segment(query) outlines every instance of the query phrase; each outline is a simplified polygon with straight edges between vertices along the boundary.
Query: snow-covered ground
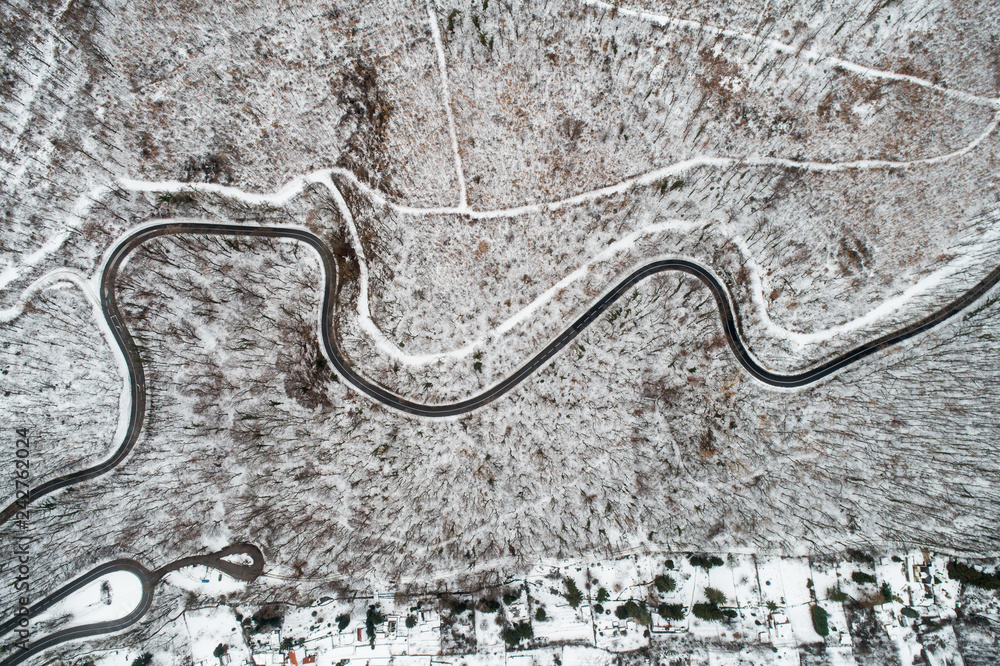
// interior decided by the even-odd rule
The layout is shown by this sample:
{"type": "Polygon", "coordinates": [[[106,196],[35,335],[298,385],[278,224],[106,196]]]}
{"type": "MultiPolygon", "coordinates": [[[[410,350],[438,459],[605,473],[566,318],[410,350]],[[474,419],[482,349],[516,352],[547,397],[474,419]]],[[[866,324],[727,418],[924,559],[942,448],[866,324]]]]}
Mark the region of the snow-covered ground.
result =
{"type": "Polygon", "coordinates": [[[109,621],[121,618],[127,615],[137,607],[142,599],[142,583],[134,574],[127,572],[112,572],[88,584],[57,603],[32,620],[33,624],[42,625],[47,629],[42,633],[49,633],[81,625],[109,621]]]}
{"type": "Polygon", "coordinates": [[[238,581],[227,575],[205,566],[189,566],[167,574],[164,578],[165,582],[176,587],[195,593],[200,596],[215,597],[245,590],[246,585],[243,581],[238,581]]]}
{"type": "Polygon", "coordinates": [[[247,664],[250,660],[250,652],[244,642],[240,626],[231,609],[223,607],[186,611],[183,616],[183,622],[188,634],[190,649],[190,658],[196,664],[247,664]],[[229,658],[226,660],[215,652],[223,652],[229,658]]]}
{"type": "MultiPolygon", "coordinates": [[[[259,666],[377,664],[402,666],[440,664],[558,664],[669,663],[676,658],[691,664],[782,666],[819,663],[842,665],[877,663],[908,663],[924,657],[932,664],[961,664],[961,652],[952,626],[964,606],[978,599],[975,590],[961,590],[945,571],[946,558],[918,550],[874,558],[854,552],[849,559],[763,558],[750,554],[699,554],[704,559],[717,555],[722,564],[692,565],[692,555],[662,553],[630,556],[614,560],[549,562],[523,578],[478,595],[438,596],[400,594],[380,583],[381,593],[371,596],[356,593],[337,599],[326,597],[312,605],[269,607],[281,618],[277,627],[256,625],[261,608],[247,604],[210,606],[183,612],[173,623],[185,633],[187,654],[156,652],[159,663],[232,664],[255,664],[259,666]],[[736,611],[731,619],[706,621],[691,617],[692,603],[703,601],[706,586],[724,593],[722,608],[736,611]],[[620,620],[614,610],[631,599],[653,614],[650,628],[630,618],[620,620]],[[454,651],[454,617],[460,626],[470,622],[476,634],[469,650],[454,651]],[[656,609],[663,603],[679,603],[688,617],[680,623],[665,622],[656,609]],[[818,635],[809,609],[816,604],[828,611],[828,637],[818,635]],[[505,631],[525,621],[533,627],[532,638],[505,642],[505,631]],[[572,579],[584,597],[576,609],[571,607],[566,579],[572,579]],[[673,589],[661,592],[651,581],[666,574],[676,583],[673,589]],[[372,608],[378,608],[372,647],[365,624],[372,608]],[[855,583],[850,579],[853,572],[871,573],[877,583],[855,583]],[[876,590],[892,587],[893,598],[872,600],[876,590]],[[868,613],[875,624],[858,625],[858,610],[868,613]],[[847,593],[843,600],[828,598],[837,588],[847,593]],[[481,605],[488,599],[503,600],[499,607],[481,605]],[[903,614],[903,608],[917,609],[916,618],[903,614]],[[856,620],[849,627],[844,610],[856,620]]],[[[110,653],[99,661],[112,666],[119,657],[110,653]]]]}

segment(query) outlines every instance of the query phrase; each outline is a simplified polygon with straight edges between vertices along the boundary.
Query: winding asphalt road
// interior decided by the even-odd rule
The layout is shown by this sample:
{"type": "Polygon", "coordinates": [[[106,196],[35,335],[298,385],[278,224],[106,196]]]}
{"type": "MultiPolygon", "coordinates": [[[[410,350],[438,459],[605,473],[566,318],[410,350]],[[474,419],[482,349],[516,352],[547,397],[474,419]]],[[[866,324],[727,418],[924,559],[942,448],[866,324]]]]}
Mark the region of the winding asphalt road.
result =
{"type": "MultiPolygon", "coordinates": [[[[922,319],[850,350],[816,366],[788,374],[772,372],[759,363],[743,340],[738,313],[725,287],[710,270],[692,261],[675,259],[653,261],[635,270],[597,301],[555,339],[504,380],[468,399],[446,404],[422,404],[399,396],[359,375],[339,348],[333,329],[337,280],[336,258],[330,247],[316,235],[303,229],[192,222],[169,222],[140,229],[118,243],[106,263],[101,282],[101,308],[126,361],[130,379],[131,407],[126,437],[110,458],[90,468],[55,477],[32,489],[26,499],[29,503],[62,488],[103,475],[127,458],[138,438],[145,418],[146,398],[145,376],[140,355],[120,312],[115,295],[115,282],[119,269],[132,250],[150,239],[170,235],[215,235],[278,238],[300,241],[315,249],[322,260],[325,275],[321,319],[321,332],[324,348],[339,375],[359,391],[388,406],[407,413],[432,418],[451,417],[476,410],[507,393],[550,360],[635,284],[652,275],[667,271],[677,271],[694,276],[708,287],[715,299],[725,337],[736,359],[749,375],[767,385],[784,388],[803,387],[817,382],[879,351],[927,331],[961,312],[1000,282],[1000,267],[996,268],[976,285],[949,304],[922,319]]],[[[18,511],[18,503],[11,503],[0,515],[1,526],[18,511]]]]}
{"type": "MultiPolygon", "coordinates": [[[[788,375],[773,372],[759,364],[743,340],[739,316],[726,288],[712,272],[695,262],[681,259],[655,260],[635,270],[604,295],[556,338],[503,381],[468,399],[448,404],[421,404],[399,396],[357,374],[339,348],[333,330],[338,276],[335,255],[329,246],[317,236],[302,229],[193,222],[170,222],[144,227],[124,239],[113,249],[102,274],[100,298],[102,310],[127,363],[131,387],[131,408],[126,436],[112,456],[96,466],[56,477],[31,490],[26,502],[30,503],[57,490],[102,475],[124,461],[138,440],[145,417],[146,388],[141,358],[116,302],[115,283],[120,267],[133,249],[152,238],[170,235],[216,235],[291,239],[307,244],[318,252],[325,272],[320,330],[325,351],[339,374],[357,390],[390,407],[406,413],[432,418],[449,417],[474,411],[510,391],[559,352],[633,286],[649,276],[666,271],[678,271],[695,277],[708,287],[715,299],[725,337],[740,366],[751,376],[765,384],[786,389],[811,385],[877,352],[929,330],[961,312],[1000,282],[1000,266],[953,302],[918,321],[859,346],[818,365],[788,375]]],[[[118,560],[100,566],[39,603],[49,605],[111,570],[130,570],[143,580],[144,600],[130,615],[113,622],[82,626],[51,635],[31,646],[31,654],[63,641],[123,629],[139,619],[152,601],[152,587],[166,572],[165,568],[151,573],[133,560],[118,560]]],[[[20,508],[14,502],[0,514],[0,526],[12,518],[20,508]]],[[[0,666],[16,665],[31,655],[23,653],[4,661],[0,666]]],[[[204,557],[187,558],[193,564],[209,564],[204,557]]],[[[255,547],[255,563],[263,561],[255,547]]],[[[187,565],[175,563],[166,569],[178,568],[187,565]]],[[[0,624],[1,630],[17,620],[0,624]]]]}
{"type": "MultiPolygon", "coordinates": [[[[140,601],[132,611],[123,617],[114,620],[77,626],[48,635],[28,645],[27,649],[14,648],[14,652],[1,662],[0,666],[15,666],[44,650],[67,641],[111,633],[128,628],[142,617],[152,604],[155,587],[166,574],[186,566],[207,566],[223,572],[238,580],[249,581],[255,580],[263,571],[264,559],[260,549],[250,544],[234,544],[220,551],[208,555],[183,558],[154,571],[149,570],[139,562],[131,559],[120,559],[104,563],[72,581],[29,608],[28,616],[33,618],[87,585],[110,573],[123,571],[134,575],[141,581],[142,593],[140,601]],[[235,564],[222,558],[233,555],[248,555],[252,561],[249,565],[235,564]]],[[[7,635],[18,627],[19,617],[0,624],[0,637],[7,635]]]]}

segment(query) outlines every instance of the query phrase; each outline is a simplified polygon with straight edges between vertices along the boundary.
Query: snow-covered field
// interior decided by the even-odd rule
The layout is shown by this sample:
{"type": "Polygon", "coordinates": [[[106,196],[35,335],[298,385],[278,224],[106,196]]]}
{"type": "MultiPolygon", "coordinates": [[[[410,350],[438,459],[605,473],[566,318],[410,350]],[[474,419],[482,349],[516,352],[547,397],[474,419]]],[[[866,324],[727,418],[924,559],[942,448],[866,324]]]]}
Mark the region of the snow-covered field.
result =
{"type": "MultiPolygon", "coordinates": [[[[874,559],[856,551],[851,559],[763,558],[752,555],[730,555],[706,568],[693,564],[697,556],[664,553],[588,562],[550,562],[497,589],[456,596],[409,595],[395,590],[322,599],[307,605],[218,605],[186,610],[165,625],[162,637],[150,637],[146,650],[161,664],[252,663],[261,666],[314,663],[320,666],[375,663],[408,666],[415,664],[552,664],[675,663],[777,666],[819,664],[905,664],[922,659],[934,664],[962,663],[970,643],[955,638],[975,626],[961,616],[972,609],[993,621],[998,611],[981,605],[981,593],[947,578],[946,559],[916,550],[874,559]],[[723,608],[734,611],[731,619],[706,621],[692,618],[692,600],[699,601],[707,587],[724,593],[723,608]],[[613,610],[629,598],[653,614],[648,628],[631,618],[620,620],[613,610]],[[687,617],[680,623],[666,623],[656,608],[662,603],[679,603],[687,617]],[[460,650],[453,644],[456,625],[474,625],[476,639],[460,650]],[[827,611],[827,636],[818,634],[809,609],[818,605],[827,611]],[[526,623],[533,627],[531,639],[506,640],[510,628],[526,623]],[[677,586],[666,593],[656,589],[655,579],[666,574],[677,586]],[[365,626],[372,608],[379,610],[371,640],[365,626]],[[872,575],[876,583],[857,584],[850,579],[859,572],[872,575]],[[584,596],[573,599],[565,580],[573,579],[584,596]],[[183,648],[165,648],[178,631],[184,638],[183,648]],[[876,597],[875,589],[893,588],[892,598],[876,597]],[[278,617],[277,624],[259,625],[259,617],[278,617]],[[845,596],[831,599],[837,588],[845,596]]],[[[120,655],[110,653],[97,661],[107,666],[120,663],[120,655]]]]}
{"type": "Polygon", "coordinates": [[[138,606],[142,597],[142,583],[134,574],[126,572],[112,572],[88,584],[53,606],[40,615],[34,617],[33,622],[47,628],[46,633],[70,628],[79,625],[110,621],[126,616],[138,606]]]}

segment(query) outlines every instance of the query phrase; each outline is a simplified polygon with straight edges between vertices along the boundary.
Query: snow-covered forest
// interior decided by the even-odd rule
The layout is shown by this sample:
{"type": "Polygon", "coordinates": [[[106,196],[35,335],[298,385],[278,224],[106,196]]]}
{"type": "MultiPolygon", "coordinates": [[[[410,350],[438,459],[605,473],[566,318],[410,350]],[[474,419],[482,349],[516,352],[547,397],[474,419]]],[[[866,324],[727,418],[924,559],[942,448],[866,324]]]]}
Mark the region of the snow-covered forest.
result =
{"type": "MultiPolygon", "coordinates": [[[[115,452],[128,428],[129,379],[103,305],[102,273],[117,243],[145,225],[208,222],[309,230],[336,257],[334,335],[353,371],[406,400],[439,405],[476,395],[508,377],[634,268],[654,259],[684,258],[710,269],[730,292],[746,342],[762,365],[782,373],[806,368],[907,325],[952,302],[1000,265],[1000,18],[991,2],[682,3],[665,0],[604,3],[599,0],[181,3],[4,0],[0,6],[0,409],[9,425],[0,448],[4,506],[17,498],[15,438],[31,433],[30,484],[95,466],[115,452]]],[[[376,582],[432,593],[500,585],[544,563],[649,552],[714,552],[835,558],[852,548],[878,553],[924,548],[954,556],[987,557],[998,553],[1000,451],[997,287],[948,322],[804,389],[776,389],[753,379],[735,362],[710,291],[694,278],[667,272],[642,281],[523,384],[471,414],[438,420],[406,415],[355,390],[333,368],[319,329],[325,273],[314,249],[292,240],[177,233],[148,240],[130,251],[110,288],[137,346],[145,376],[146,417],[135,447],[111,471],[40,499],[30,513],[33,601],[106,560],[128,556],[155,567],[242,541],[262,548],[266,576],[232,594],[234,603],[308,603],[326,594],[371,591],[376,582]]],[[[141,633],[192,600],[171,590],[155,603],[141,633]]],[[[13,590],[18,570],[0,566],[0,587],[13,590]]],[[[0,559],[13,561],[16,541],[0,539],[0,559]]],[[[14,594],[1,596],[3,619],[20,603],[14,594]]]]}

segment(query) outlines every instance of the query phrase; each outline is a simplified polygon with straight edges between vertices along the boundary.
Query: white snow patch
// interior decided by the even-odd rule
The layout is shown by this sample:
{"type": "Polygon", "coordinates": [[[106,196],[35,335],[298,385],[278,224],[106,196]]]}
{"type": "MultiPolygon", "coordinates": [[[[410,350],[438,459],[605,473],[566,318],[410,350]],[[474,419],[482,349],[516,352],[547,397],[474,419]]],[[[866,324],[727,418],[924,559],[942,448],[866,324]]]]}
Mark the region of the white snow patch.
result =
{"type": "Polygon", "coordinates": [[[194,664],[217,664],[221,661],[213,654],[219,645],[225,646],[230,664],[239,665],[248,663],[252,657],[243,640],[242,632],[231,609],[224,606],[213,608],[184,612],[184,621],[188,632],[192,659],[194,664]]]}
{"type": "Polygon", "coordinates": [[[32,621],[36,623],[63,618],[67,620],[58,627],[63,629],[81,625],[110,621],[124,617],[134,610],[142,600],[142,584],[139,578],[130,572],[119,571],[109,573],[81,588],[46,611],[32,621]]]}
{"type": "Polygon", "coordinates": [[[164,577],[165,582],[175,587],[202,595],[217,597],[241,591],[246,587],[245,582],[237,580],[228,575],[206,566],[190,566],[171,572],[164,577]]]}
{"type": "Polygon", "coordinates": [[[250,555],[245,553],[233,553],[220,558],[224,561],[234,564],[244,566],[251,566],[254,561],[250,555]]]}

